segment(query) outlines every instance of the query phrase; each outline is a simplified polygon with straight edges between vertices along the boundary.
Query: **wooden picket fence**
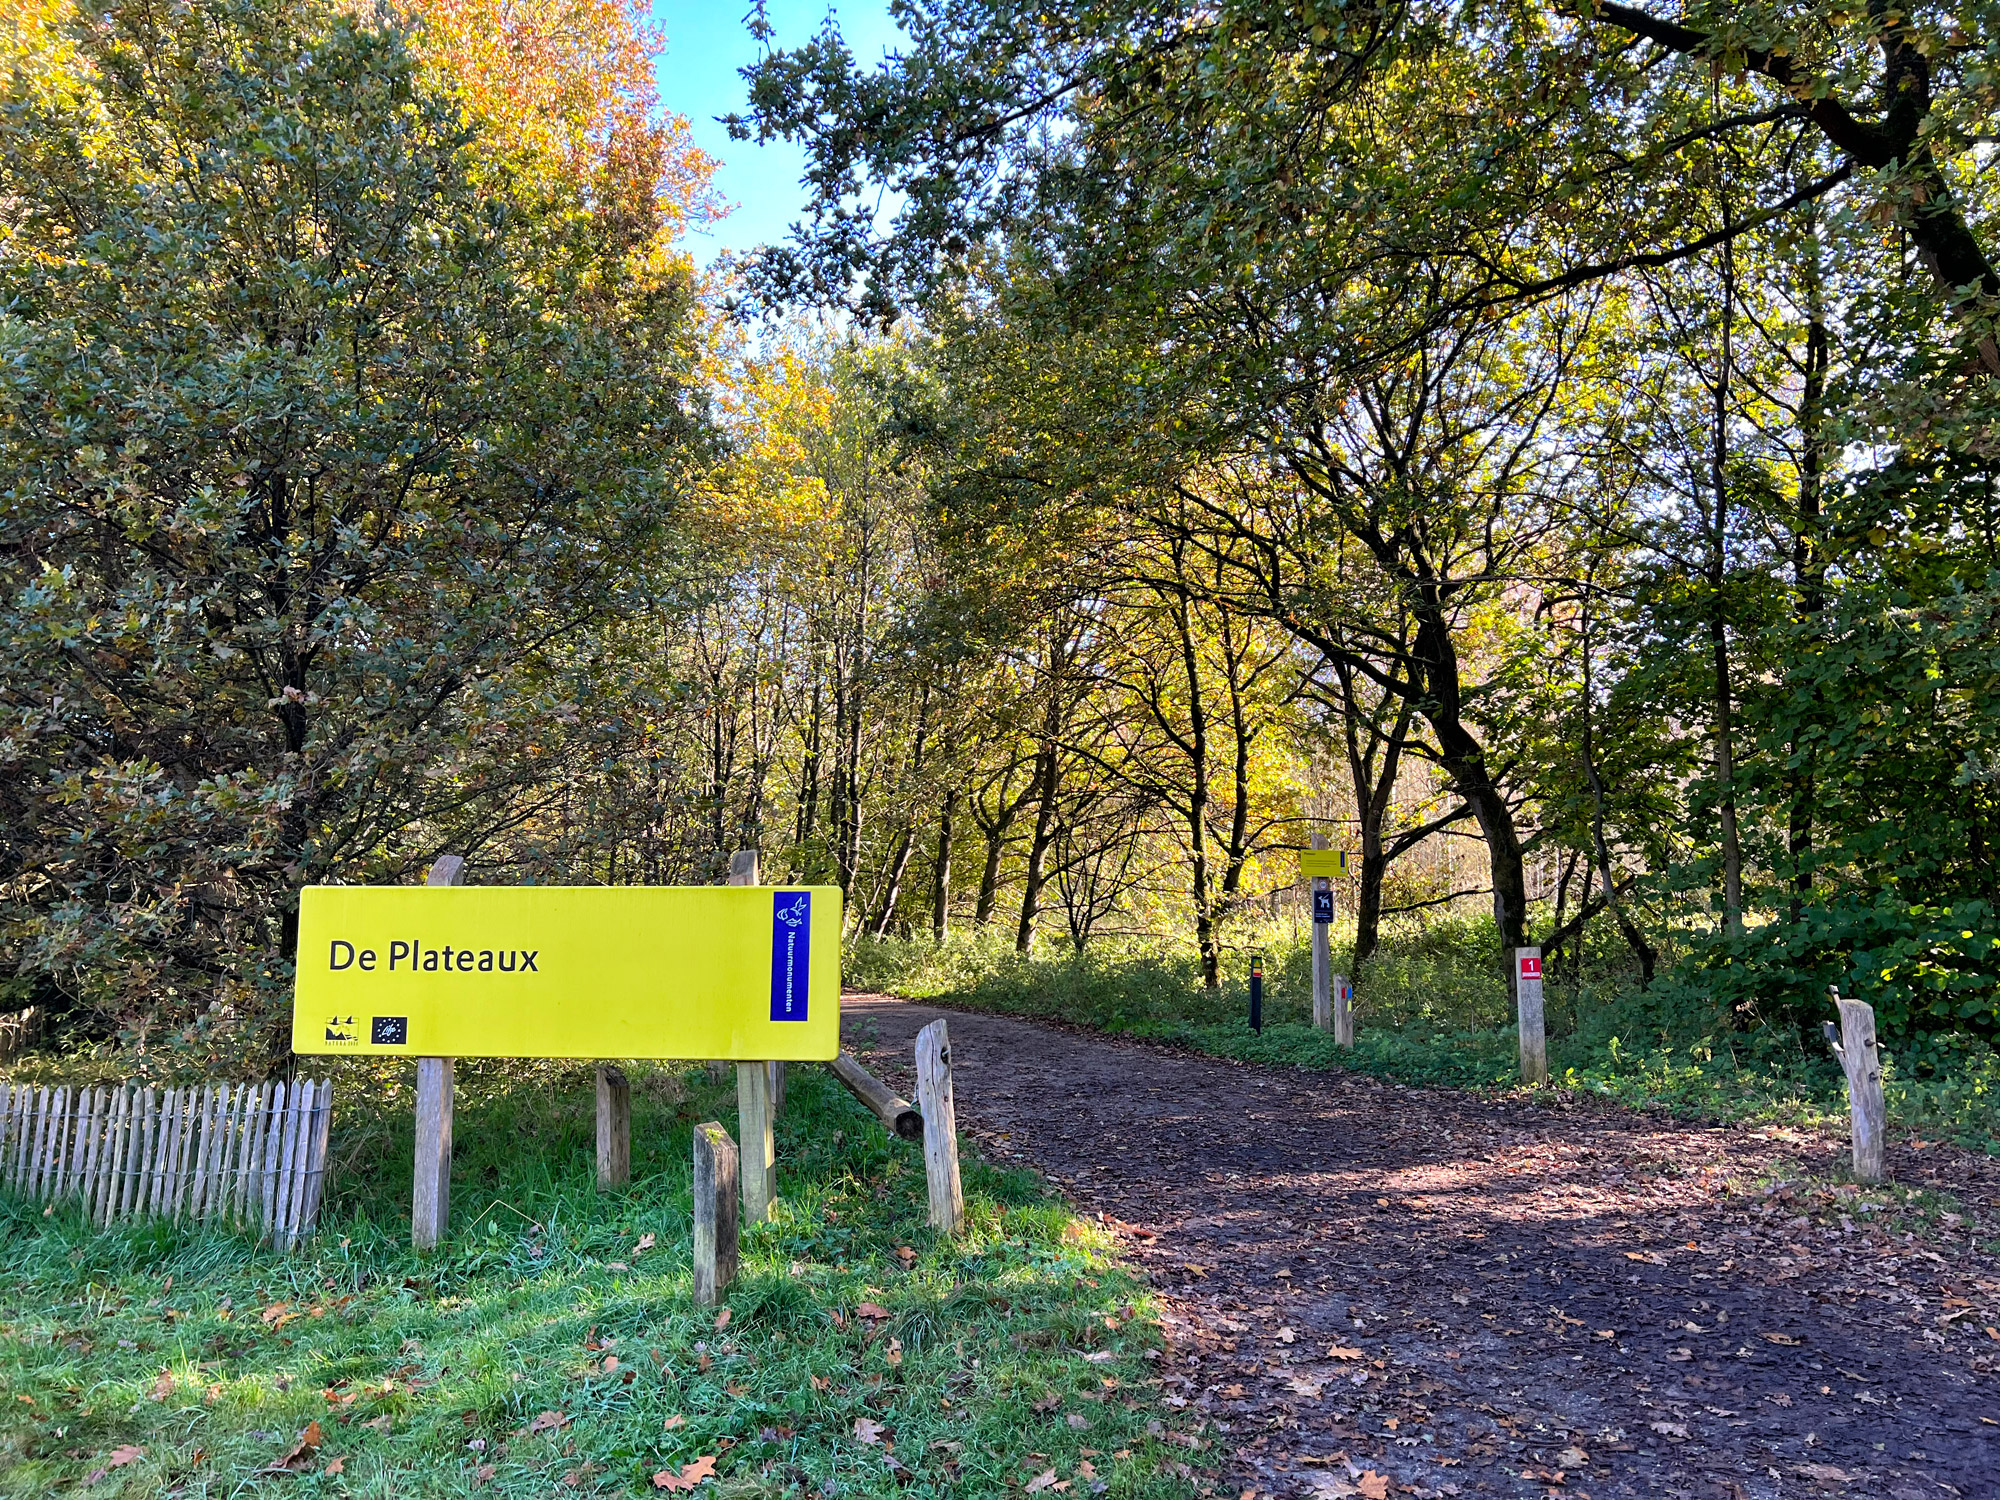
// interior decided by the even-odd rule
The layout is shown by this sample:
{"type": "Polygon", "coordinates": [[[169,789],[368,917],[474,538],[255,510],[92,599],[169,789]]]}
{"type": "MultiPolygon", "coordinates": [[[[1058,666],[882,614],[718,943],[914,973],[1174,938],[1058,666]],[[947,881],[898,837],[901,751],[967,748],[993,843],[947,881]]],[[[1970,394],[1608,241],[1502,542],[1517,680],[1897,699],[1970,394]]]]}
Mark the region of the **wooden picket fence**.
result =
{"type": "Polygon", "coordinates": [[[120,1217],[148,1215],[227,1223],[253,1229],[279,1249],[288,1249],[313,1229],[324,1193],[332,1101],[332,1080],[206,1085],[164,1090],[130,1084],[84,1088],[0,1084],[0,1177],[16,1192],[35,1201],[77,1200],[100,1226],[120,1217]]]}

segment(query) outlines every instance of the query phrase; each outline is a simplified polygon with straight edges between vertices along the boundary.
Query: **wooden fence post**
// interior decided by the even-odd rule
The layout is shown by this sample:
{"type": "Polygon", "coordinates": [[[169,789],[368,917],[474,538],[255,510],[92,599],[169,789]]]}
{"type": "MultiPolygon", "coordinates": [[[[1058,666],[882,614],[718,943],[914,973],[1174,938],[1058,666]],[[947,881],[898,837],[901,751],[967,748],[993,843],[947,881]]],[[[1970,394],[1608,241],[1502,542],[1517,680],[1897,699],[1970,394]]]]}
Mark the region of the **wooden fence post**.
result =
{"type": "Polygon", "coordinates": [[[693,1135],[693,1292],[696,1303],[711,1306],[719,1302],[738,1270],[739,1158],[736,1144],[718,1121],[696,1125],[693,1135]]]}
{"type": "MultiPolygon", "coordinates": [[[[1320,920],[1321,895],[1326,896],[1330,905],[1333,884],[1327,876],[1314,876],[1310,882],[1313,906],[1311,961],[1312,991],[1312,1025],[1316,1030],[1327,1031],[1334,1028],[1330,964],[1330,922],[1320,920]]],[[[1327,849],[1330,841],[1324,832],[1315,831],[1311,836],[1311,847],[1315,850],[1327,849]]]]}
{"type": "Polygon", "coordinates": [[[1524,1082],[1535,1085],[1547,1082],[1548,1070],[1545,1030],[1541,948],[1525,946],[1513,950],[1513,978],[1516,1001],[1521,1075],[1524,1082]]]}
{"type": "Polygon", "coordinates": [[[920,1110],[923,1115],[925,1159],[929,1199],[929,1222],[933,1228],[955,1236],[963,1228],[963,1204],[955,1129],[955,1108],[946,1020],[940,1019],[925,1026],[917,1036],[915,1048],[920,1110]]]}
{"type": "MultiPolygon", "coordinates": [[[[418,1249],[432,1249],[449,1231],[449,1184],[452,1148],[455,1059],[442,1057],[417,1058],[416,1137],[412,1207],[412,1245],[418,1249]]],[[[465,860],[460,855],[440,854],[427,875],[426,886],[454,886],[462,883],[465,860]]]]}
{"type": "Polygon", "coordinates": [[[1333,1016],[1333,1029],[1337,1047],[1352,1048],[1355,1044],[1355,1024],[1352,1006],[1352,988],[1346,976],[1336,974],[1331,977],[1333,1016]]]}
{"type": "Polygon", "coordinates": [[[1825,1023],[1825,1033],[1846,1074],[1850,1103],[1853,1172],[1859,1182],[1880,1182],[1884,1171],[1885,1106],[1875,1018],[1871,1004],[1839,996],[1837,989],[1830,989],[1830,996],[1839,1010],[1838,1035],[1832,1022],[1825,1023]]]}
{"type": "Polygon", "coordinates": [[[630,1179],[630,1084],[621,1069],[600,1063],[596,1071],[596,1152],[598,1189],[602,1191],[626,1185],[630,1179]]]}

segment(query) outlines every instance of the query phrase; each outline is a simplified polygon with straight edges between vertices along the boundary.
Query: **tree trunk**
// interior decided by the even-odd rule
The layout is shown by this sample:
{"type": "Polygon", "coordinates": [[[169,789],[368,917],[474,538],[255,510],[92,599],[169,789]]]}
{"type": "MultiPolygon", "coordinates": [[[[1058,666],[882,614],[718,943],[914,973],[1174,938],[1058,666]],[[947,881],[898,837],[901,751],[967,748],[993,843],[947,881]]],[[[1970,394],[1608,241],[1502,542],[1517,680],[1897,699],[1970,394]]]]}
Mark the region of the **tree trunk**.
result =
{"type": "Polygon", "coordinates": [[[1728,528],[1727,421],[1733,370],[1734,261],[1730,245],[1726,241],[1722,250],[1723,277],[1720,364],[1714,386],[1712,477],[1714,508],[1708,548],[1709,634],[1714,682],[1714,769],[1720,797],[1719,818],[1723,865],[1723,899],[1726,930],[1733,935],[1742,932],[1743,908],[1741,845],[1734,788],[1733,699],[1725,600],[1728,528]]]}
{"type": "Polygon", "coordinates": [[[1024,877],[1024,889],[1016,940],[1017,952],[1025,955],[1030,951],[1039,908],[1039,898],[1044,881],[1047,850],[1052,841],[1055,821],[1058,766],[1058,749],[1053,743],[1045,743],[1038,757],[1037,772],[1037,814],[1024,877]]]}
{"type": "Polygon", "coordinates": [[[946,791],[941,811],[936,855],[933,870],[932,903],[932,922],[934,941],[941,947],[948,938],[951,883],[951,861],[955,806],[958,795],[956,787],[946,791]]]}

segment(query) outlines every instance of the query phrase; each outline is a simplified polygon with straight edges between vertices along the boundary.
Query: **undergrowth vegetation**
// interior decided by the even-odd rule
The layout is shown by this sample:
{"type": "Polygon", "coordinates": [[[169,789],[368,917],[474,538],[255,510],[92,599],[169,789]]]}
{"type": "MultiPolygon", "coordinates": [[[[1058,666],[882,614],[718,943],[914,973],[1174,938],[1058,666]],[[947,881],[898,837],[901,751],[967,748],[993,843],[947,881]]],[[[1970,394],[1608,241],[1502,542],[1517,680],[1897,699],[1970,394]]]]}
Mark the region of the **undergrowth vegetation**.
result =
{"type": "Polygon", "coordinates": [[[1118,1497],[1190,1493],[1190,1448],[1169,1446],[1154,1399],[1158,1339],[1141,1287],[1108,1257],[1108,1243],[1025,1174],[966,1163],[967,1234],[954,1243],[928,1233],[919,1149],[892,1140],[820,1068],[795,1066],[778,1134],[782,1201],[772,1223],[745,1230],[742,1273],[719,1312],[690,1300],[690,1125],[711,1117],[733,1126],[731,1091],[690,1070],[635,1073],[632,1187],[602,1196],[595,1190],[588,1068],[514,1064],[460,1072],[452,1238],[434,1255],[408,1248],[412,1086],[396,1066],[340,1069],[334,1190],[320,1232],[300,1253],[281,1257],[228,1232],[156,1222],[96,1230],[71,1211],[0,1199],[0,1251],[9,1273],[0,1296],[0,1493],[223,1496],[265,1477],[302,1496],[634,1494],[695,1487],[717,1494],[912,1495],[1000,1491],[1034,1481],[1118,1497]]]}
{"type": "MultiPolygon", "coordinates": [[[[1310,945],[1289,927],[1272,926],[1260,947],[1241,943],[1219,990],[1205,990],[1194,952],[1161,943],[1099,941],[1086,949],[1017,954],[1001,935],[977,931],[940,945],[924,940],[860,940],[850,945],[844,970],[848,985],[987,1011],[1063,1021],[1250,1061],[1317,1068],[1348,1067],[1422,1084],[1486,1088],[1515,1087],[1519,1077],[1506,981],[1494,959],[1500,948],[1490,919],[1432,916],[1424,923],[1391,928],[1355,980],[1357,1046],[1346,1053],[1310,1025],[1310,945]],[[1266,958],[1262,1034],[1248,1028],[1248,959],[1257,950],[1266,958]]],[[[1833,1124],[1846,1113],[1843,1074],[1821,1039],[1789,1023],[1725,1009],[1685,981],[1665,976],[1644,992],[1635,987],[1619,953],[1594,946],[1551,968],[1547,989],[1550,1066],[1556,1084],[1694,1116],[1833,1124]]],[[[1885,1089],[1891,1126],[2000,1153],[2000,1053],[1970,1035],[1885,1037],[1885,1089]]],[[[1336,930],[1335,972],[1353,973],[1351,952],[1336,930]]]]}

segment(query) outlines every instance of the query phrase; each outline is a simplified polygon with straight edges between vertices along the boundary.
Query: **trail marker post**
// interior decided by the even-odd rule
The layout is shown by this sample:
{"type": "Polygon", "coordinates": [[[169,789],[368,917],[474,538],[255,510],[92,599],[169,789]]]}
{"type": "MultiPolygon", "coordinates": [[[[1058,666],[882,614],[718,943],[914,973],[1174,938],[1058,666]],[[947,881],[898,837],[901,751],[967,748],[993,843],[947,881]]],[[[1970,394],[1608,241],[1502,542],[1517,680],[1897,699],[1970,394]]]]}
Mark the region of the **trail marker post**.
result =
{"type": "MultiPolygon", "coordinates": [[[[1315,1030],[1331,1030],[1332,1012],[1330,990],[1330,934],[1333,917],[1333,894],[1331,880],[1325,874],[1314,874],[1311,879],[1312,923],[1311,975],[1313,988],[1312,1023],[1315,1030]]],[[[1310,839],[1314,851],[1327,850],[1328,840],[1324,833],[1315,832],[1310,839]]]]}
{"type": "Polygon", "coordinates": [[[1544,1012],[1544,998],[1541,948],[1537,947],[1518,947],[1513,950],[1513,980],[1516,1001],[1521,1075],[1524,1082],[1534,1085],[1547,1082],[1548,1073],[1544,1012]]]}
{"type": "Polygon", "coordinates": [[[1833,1022],[1823,1022],[1824,1033],[1844,1071],[1849,1091],[1853,1170],[1857,1180],[1873,1183],[1883,1179],[1884,1165],[1885,1106],[1874,1010],[1865,1002],[1841,997],[1835,988],[1828,992],[1839,1012],[1838,1030],[1833,1022]]]}
{"type": "Polygon", "coordinates": [[[1327,836],[1315,831],[1311,839],[1312,849],[1300,855],[1301,874],[1311,879],[1313,932],[1312,945],[1312,1025],[1319,1031],[1334,1031],[1338,1046],[1353,1046],[1353,1023],[1347,1008],[1349,996],[1344,978],[1330,972],[1330,933],[1334,915],[1334,878],[1349,875],[1351,866],[1350,852],[1329,850],[1327,836]]]}
{"type": "Polygon", "coordinates": [[[1263,995],[1263,960],[1260,952],[1253,957],[1249,981],[1249,1022],[1253,1031],[1261,1035],[1263,995]]]}

